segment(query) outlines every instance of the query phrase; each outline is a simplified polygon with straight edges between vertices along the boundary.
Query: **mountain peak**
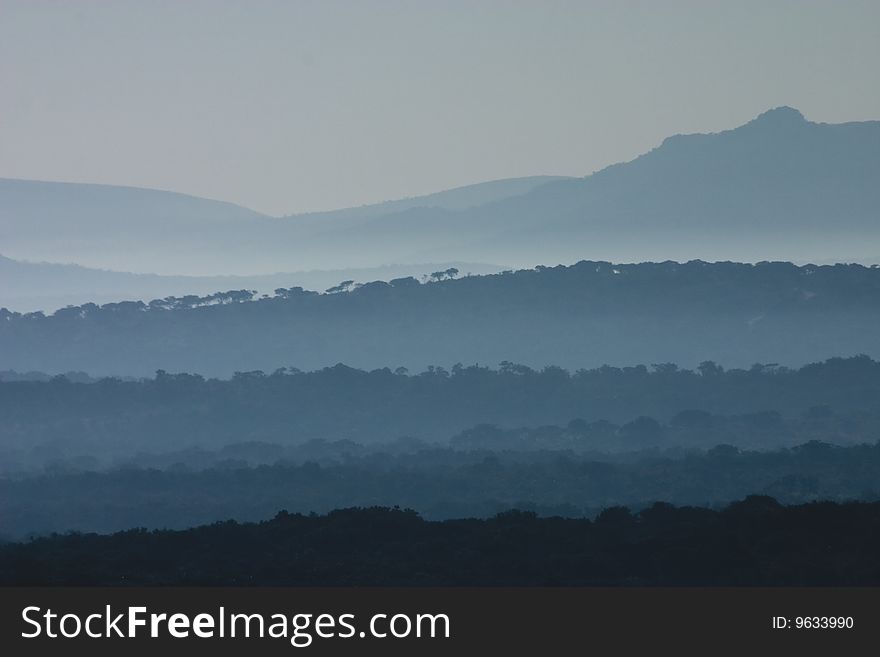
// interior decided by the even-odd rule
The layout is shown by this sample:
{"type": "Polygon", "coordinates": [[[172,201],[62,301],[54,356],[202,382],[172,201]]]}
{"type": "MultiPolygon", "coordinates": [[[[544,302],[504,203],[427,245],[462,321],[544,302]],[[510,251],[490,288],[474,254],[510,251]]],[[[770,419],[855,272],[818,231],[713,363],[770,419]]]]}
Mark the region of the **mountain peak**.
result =
{"type": "Polygon", "coordinates": [[[766,125],[774,127],[788,125],[803,124],[807,122],[802,113],[797,109],[787,106],[781,106],[766,111],[759,115],[748,123],[754,125],[766,125]]]}

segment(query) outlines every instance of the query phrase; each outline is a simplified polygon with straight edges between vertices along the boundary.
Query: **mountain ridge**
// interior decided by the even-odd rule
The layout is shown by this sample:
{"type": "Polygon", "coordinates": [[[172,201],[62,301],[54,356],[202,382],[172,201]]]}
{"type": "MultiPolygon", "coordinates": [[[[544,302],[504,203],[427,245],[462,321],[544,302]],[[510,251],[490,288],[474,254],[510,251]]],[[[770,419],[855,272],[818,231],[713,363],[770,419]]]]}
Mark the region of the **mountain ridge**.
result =
{"type": "MultiPolygon", "coordinates": [[[[784,106],[769,110],[735,128],[718,132],[671,135],[656,147],[627,162],[616,163],[582,178],[531,178],[496,181],[383,204],[253,222],[224,221],[187,228],[169,226],[168,217],[144,219],[141,228],[118,233],[82,229],[63,235],[36,236],[26,222],[15,225],[4,208],[0,187],[0,240],[7,255],[32,260],[65,261],[120,270],[183,274],[267,274],[271,272],[375,267],[391,262],[500,262],[519,267],[593,259],[632,262],[648,260],[713,260],[868,261],[877,254],[869,245],[880,241],[880,120],[836,124],[811,122],[797,109],[784,106]],[[74,252],[76,257],[49,257],[74,252]]],[[[120,208],[138,214],[143,219],[143,207],[120,208]]]]}

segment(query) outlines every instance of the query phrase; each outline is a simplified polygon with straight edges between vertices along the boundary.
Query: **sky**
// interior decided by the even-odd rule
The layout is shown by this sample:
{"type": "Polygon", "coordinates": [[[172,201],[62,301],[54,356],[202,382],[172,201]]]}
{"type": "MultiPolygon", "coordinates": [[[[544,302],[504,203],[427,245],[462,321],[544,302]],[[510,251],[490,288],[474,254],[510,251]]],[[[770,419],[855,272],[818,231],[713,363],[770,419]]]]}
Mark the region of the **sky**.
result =
{"type": "Polygon", "coordinates": [[[772,106],[791,105],[813,121],[835,122],[880,119],[880,1],[736,1],[433,1],[283,2],[261,1],[87,1],[0,0],[0,176],[152,187],[234,202],[273,215],[352,206],[426,193],[485,180],[541,174],[581,176],[649,150],[671,134],[718,131],[740,125],[772,106]]]}

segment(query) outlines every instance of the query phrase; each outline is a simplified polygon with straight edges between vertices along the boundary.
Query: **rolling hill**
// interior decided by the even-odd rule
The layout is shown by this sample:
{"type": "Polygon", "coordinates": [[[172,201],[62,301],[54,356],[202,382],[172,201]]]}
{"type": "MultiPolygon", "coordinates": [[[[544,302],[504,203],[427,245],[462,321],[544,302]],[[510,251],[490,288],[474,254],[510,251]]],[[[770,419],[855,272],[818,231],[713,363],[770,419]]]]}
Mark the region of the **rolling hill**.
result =
{"type": "MultiPolygon", "coordinates": [[[[383,267],[396,262],[421,266],[427,261],[387,260],[382,257],[359,259],[370,264],[359,265],[333,255],[333,248],[321,253],[315,252],[308,238],[328,232],[348,231],[373,218],[416,208],[444,211],[456,211],[521,194],[561,177],[538,176],[480,183],[423,196],[334,211],[275,218],[232,204],[171,192],[130,187],[7,179],[0,179],[0,243],[7,258],[36,262],[67,263],[113,271],[198,276],[237,276],[272,275],[280,271],[329,270],[383,267]]],[[[202,288],[194,280],[194,292],[202,288]]],[[[123,299],[139,295],[132,291],[123,299]]],[[[391,276],[411,274],[397,271],[391,276]]]]}

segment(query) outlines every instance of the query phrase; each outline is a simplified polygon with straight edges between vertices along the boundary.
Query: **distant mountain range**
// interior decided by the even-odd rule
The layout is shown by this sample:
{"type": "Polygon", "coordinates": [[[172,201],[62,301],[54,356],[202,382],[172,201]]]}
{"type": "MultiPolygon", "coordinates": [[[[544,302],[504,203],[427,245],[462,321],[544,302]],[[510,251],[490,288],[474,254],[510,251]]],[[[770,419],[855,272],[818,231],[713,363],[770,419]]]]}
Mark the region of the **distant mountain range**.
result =
{"type": "Polygon", "coordinates": [[[880,121],[837,124],[814,123],[792,108],[781,106],[735,129],[713,134],[675,135],[644,155],[583,178],[532,177],[481,184],[422,197],[333,212],[273,218],[233,205],[177,194],[129,188],[8,180],[0,181],[0,247],[8,258],[73,263],[95,267],[170,274],[267,274],[272,272],[376,267],[390,263],[448,262],[455,261],[504,263],[514,266],[571,262],[586,258],[631,262],[646,260],[791,260],[796,262],[875,261],[880,240],[880,121]]]}

